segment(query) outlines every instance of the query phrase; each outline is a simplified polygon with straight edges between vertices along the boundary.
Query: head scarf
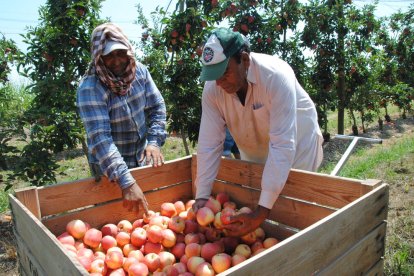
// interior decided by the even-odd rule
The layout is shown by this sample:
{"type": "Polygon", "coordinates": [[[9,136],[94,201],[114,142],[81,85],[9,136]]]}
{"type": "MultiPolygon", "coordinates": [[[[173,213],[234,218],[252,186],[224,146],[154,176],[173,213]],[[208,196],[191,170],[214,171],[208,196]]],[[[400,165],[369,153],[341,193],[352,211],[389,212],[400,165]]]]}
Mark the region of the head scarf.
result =
{"type": "Polygon", "coordinates": [[[135,77],[136,66],[133,48],[127,37],[118,26],[112,23],[104,23],[95,28],[92,34],[91,41],[91,49],[92,59],[87,74],[92,75],[96,74],[99,79],[113,92],[120,95],[124,95],[128,92],[135,77]],[[129,63],[123,76],[119,77],[112,74],[105,66],[102,58],[102,54],[108,40],[117,41],[128,47],[127,54],[129,58],[129,63]]]}

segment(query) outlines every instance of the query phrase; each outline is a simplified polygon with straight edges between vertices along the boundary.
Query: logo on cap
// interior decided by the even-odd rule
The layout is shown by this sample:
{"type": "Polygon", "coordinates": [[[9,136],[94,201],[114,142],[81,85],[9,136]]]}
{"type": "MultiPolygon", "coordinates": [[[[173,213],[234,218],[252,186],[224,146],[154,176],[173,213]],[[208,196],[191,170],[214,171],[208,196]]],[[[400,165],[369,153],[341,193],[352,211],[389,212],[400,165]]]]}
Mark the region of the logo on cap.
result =
{"type": "Polygon", "coordinates": [[[210,62],[214,57],[214,53],[213,49],[209,47],[205,47],[203,53],[203,58],[206,63],[210,62]]]}

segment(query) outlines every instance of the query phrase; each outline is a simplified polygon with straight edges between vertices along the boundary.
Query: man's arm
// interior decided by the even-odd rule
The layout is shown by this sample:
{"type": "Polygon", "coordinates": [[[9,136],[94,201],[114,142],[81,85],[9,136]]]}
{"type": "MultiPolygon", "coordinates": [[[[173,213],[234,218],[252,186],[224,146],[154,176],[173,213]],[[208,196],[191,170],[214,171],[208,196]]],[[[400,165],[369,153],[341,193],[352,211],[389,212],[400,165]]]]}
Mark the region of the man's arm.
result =
{"type": "Polygon", "coordinates": [[[206,82],[202,97],[202,116],[200,126],[200,130],[197,149],[197,174],[195,186],[196,186],[196,203],[192,206],[196,209],[203,207],[206,199],[208,199],[211,193],[213,182],[217,175],[223,149],[223,144],[225,137],[225,123],[220,113],[216,103],[215,93],[216,86],[214,82],[206,82]]]}

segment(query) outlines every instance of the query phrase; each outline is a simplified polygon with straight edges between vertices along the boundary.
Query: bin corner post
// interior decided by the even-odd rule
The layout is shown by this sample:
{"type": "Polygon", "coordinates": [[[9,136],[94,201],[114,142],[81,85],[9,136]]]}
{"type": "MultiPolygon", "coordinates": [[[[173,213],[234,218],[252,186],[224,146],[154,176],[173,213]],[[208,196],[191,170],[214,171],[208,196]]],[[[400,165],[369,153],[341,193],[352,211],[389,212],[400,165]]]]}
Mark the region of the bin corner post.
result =
{"type": "Polygon", "coordinates": [[[16,192],[16,197],[22,204],[26,206],[27,209],[31,211],[34,216],[40,220],[41,219],[41,215],[39,199],[38,194],[38,188],[36,187],[29,187],[27,188],[21,189],[17,191],[16,192]]]}

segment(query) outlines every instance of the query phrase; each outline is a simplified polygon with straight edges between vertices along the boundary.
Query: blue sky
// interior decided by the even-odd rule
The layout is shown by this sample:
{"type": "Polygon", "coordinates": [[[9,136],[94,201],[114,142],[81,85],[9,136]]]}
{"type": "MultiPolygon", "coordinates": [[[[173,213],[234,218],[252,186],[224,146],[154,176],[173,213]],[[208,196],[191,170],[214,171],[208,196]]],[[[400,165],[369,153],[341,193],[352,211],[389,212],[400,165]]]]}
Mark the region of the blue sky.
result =
{"type": "MultiPolygon", "coordinates": [[[[7,39],[13,39],[23,51],[27,46],[23,43],[19,34],[25,33],[26,26],[37,26],[39,16],[38,11],[40,6],[45,5],[46,0],[14,0],[10,1],[4,0],[0,0],[0,32],[5,35],[7,39]]],[[[135,0],[107,0],[102,3],[101,16],[103,18],[110,17],[113,22],[121,26],[121,27],[130,39],[136,41],[139,39],[141,32],[141,27],[133,23],[136,19],[138,15],[136,5],[140,3],[147,18],[150,19],[150,13],[155,10],[157,6],[167,8],[171,0],[159,0],[155,1],[151,0],[145,0],[141,1],[135,0]]],[[[172,11],[175,7],[176,0],[172,0],[172,3],[168,11],[172,11]]]]}

